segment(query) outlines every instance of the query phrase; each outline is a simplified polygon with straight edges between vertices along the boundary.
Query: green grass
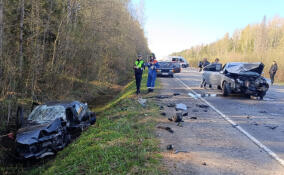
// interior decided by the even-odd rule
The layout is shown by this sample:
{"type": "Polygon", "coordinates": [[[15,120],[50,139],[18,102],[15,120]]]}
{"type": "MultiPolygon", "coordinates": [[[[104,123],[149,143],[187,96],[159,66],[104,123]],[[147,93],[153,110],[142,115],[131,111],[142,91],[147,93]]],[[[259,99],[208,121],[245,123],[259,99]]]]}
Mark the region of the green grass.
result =
{"type": "MultiPolygon", "coordinates": [[[[84,174],[159,174],[166,172],[161,167],[161,158],[158,139],[156,138],[154,133],[156,121],[159,117],[159,109],[154,103],[148,100],[147,106],[144,108],[137,102],[137,98],[133,94],[135,91],[135,82],[131,82],[122,91],[117,98],[104,107],[96,110],[100,112],[96,124],[83,133],[79,138],[63,150],[58,153],[55,159],[41,165],[37,165],[24,170],[19,174],[35,175],[42,174],[46,175],[63,174],[71,175],[84,174]]],[[[142,85],[142,91],[146,91],[146,77],[144,74],[142,85]]]]}

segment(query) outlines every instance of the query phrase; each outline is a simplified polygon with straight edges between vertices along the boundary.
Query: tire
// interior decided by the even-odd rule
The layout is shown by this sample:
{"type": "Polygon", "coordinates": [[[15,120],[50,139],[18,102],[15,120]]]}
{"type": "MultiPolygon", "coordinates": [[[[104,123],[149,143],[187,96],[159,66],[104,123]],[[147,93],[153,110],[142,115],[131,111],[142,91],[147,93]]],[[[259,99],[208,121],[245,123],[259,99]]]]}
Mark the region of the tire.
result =
{"type": "Polygon", "coordinates": [[[96,123],[96,114],[95,113],[91,113],[89,120],[90,124],[92,125],[96,123]]]}
{"type": "Polygon", "coordinates": [[[223,82],[222,88],[222,92],[223,96],[227,96],[230,95],[231,91],[230,85],[226,82],[223,82]]]}
{"type": "Polygon", "coordinates": [[[222,90],[222,88],[219,84],[217,87],[218,90],[222,90]]]}
{"type": "Polygon", "coordinates": [[[261,92],[260,91],[258,95],[261,100],[263,99],[266,94],[266,92],[264,91],[261,92]]]}
{"type": "Polygon", "coordinates": [[[171,78],[174,78],[174,75],[170,75],[171,78]]]}

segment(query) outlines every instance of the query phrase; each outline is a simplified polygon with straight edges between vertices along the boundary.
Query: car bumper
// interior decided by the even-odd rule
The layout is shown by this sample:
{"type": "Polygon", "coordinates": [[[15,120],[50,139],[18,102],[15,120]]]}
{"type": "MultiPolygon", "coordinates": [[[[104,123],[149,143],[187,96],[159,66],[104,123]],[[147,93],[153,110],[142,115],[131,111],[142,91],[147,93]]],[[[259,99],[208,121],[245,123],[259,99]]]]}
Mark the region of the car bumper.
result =
{"type": "Polygon", "coordinates": [[[157,72],[157,76],[173,76],[174,73],[172,72],[157,72]]]}

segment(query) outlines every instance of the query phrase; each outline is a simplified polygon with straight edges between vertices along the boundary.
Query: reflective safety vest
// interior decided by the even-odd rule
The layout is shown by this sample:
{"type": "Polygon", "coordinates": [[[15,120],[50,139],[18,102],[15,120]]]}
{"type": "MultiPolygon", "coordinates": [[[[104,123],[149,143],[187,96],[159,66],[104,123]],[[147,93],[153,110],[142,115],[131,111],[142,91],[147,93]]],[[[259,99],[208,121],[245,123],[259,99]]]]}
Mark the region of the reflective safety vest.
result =
{"type": "Polygon", "coordinates": [[[142,67],[144,63],[144,61],[142,60],[138,61],[137,59],[135,63],[135,64],[138,68],[142,68],[142,67]]]}

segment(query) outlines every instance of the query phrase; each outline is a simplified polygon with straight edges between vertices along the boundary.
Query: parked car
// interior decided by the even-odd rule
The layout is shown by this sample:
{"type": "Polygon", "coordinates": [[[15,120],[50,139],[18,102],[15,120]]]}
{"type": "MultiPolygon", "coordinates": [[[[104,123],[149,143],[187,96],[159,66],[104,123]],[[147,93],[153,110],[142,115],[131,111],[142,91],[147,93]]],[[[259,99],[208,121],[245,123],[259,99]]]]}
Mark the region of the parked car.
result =
{"type": "Polygon", "coordinates": [[[172,62],[176,62],[180,64],[182,68],[186,68],[189,67],[189,64],[186,60],[186,59],[180,56],[172,56],[171,58],[172,62]]]}
{"type": "Polygon", "coordinates": [[[173,63],[174,69],[174,73],[180,73],[181,71],[181,67],[179,63],[173,63]]]}
{"type": "Polygon", "coordinates": [[[18,122],[20,129],[18,129],[15,140],[16,144],[16,155],[22,159],[33,158],[37,159],[42,158],[49,155],[54,155],[58,151],[62,149],[70,143],[71,139],[76,137],[86,128],[96,122],[96,118],[95,114],[89,110],[88,105],[77,101],[72,101],[68,102],[48,102],[48,103],[36,106],[29,115],[27,119],[23,120],[23,112],[18,110],[18,121],[22,121],[24,122],[18,122]]]}
{"type": "Polygon", "coordinates": [[[261,76],[262,72],[264,68],[264,63],[255,63],[235,62],[231,62],[226,64],[222,69],[222,64],[211,64],[205,67],[203,71],[202,77],[206,84],[212,85],[216,85],[218,89],[221,89],[224,96],[226,96],[232,93],[240,93],[244,94],[248,96],[257,96],[262,99],[266,94],[267,90],[269,89],[269,85],[264,77],[261,76]]]}
{"type": "Polygon", "coordinates": [[[165,76],[172,77],[173,79],[174,75],[174,63],[170,62],[159,62],[160,67],[161,68],[157,69],[157,76],[165,76]]]}

